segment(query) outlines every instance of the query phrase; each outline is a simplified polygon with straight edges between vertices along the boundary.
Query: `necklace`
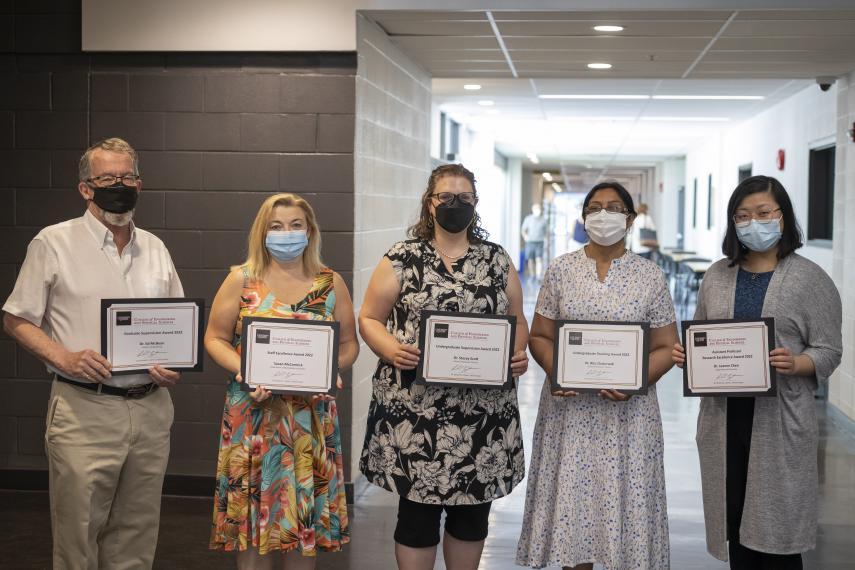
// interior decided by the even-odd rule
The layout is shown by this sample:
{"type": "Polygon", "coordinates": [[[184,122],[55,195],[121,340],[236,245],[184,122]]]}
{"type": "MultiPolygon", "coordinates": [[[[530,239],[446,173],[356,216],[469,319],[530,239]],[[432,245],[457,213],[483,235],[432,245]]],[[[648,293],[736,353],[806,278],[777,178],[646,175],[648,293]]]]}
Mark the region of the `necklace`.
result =
{"type": "Polygon", "coordinates": [[[463,251],[460,255],[454,256],[450,255],[441,249],[438,245],[434,239],[433,243],[433,247],[443,256],[450,260],[457,260],[465,256],[468,251],[469,247],[467,246],[466,250],[463,251]]]}

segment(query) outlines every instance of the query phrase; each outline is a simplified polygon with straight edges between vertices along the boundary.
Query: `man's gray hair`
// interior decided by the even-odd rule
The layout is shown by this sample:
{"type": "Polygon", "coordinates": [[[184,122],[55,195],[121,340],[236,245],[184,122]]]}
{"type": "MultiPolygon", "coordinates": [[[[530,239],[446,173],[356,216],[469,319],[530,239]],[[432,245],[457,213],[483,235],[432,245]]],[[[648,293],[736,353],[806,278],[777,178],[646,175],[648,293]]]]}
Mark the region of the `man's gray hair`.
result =
{"type": "Polygon", "coordinates": [[[109,138],[98,142],[87,149],[80,159],[78,170],[79,180],[84,182],[91,177],[91,158],[95,151],[102,150],[120,153],[126,153],[131,156],[133,163],[133,173],[139,176],[138,159],[137,153],[128,142],[120,138],[109,138]]]}

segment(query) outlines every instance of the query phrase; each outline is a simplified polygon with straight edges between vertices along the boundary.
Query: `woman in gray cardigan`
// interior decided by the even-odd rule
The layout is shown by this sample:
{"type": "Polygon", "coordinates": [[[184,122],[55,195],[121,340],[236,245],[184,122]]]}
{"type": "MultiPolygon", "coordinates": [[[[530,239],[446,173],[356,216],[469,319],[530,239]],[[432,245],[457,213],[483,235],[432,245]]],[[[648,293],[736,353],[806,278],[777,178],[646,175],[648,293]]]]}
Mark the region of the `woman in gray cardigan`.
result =
{"type": "MultiPolygon", "coordinates": [[[[723,244],[725,259],[711,265],[699,290],[695,320],[774,317],[777,348],[770,353],[770,360],[778,375],[778,397],[704,397],[701,402],[696,439],[699,451],[708,552],[720,560],[730,559],[730,569],[802,569],[801,553],[815,548],[818,490],[818,426],[813,395],[819,383],[826,381],[838,365],[842,354],[840,296],[833,282],[819,266],[793,252],[802,245],[802,235],[785,188],[774,178],[755,175],[739,184],[728,203],[728,229],[723,244]]],[[[682,367],[686,355],[679,343],[672,354],[676,363],[682,367]]]]}

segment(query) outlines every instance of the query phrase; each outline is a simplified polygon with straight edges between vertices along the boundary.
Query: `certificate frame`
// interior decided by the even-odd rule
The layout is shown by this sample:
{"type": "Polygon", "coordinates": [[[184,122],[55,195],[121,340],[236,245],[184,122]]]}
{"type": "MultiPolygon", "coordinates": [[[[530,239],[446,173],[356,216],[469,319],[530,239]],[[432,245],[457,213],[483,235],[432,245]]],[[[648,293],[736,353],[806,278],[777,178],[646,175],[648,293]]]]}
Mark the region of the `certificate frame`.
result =
{"type": "MultiPolygon", "coordinates": [[[[422,310],[419,329],[418,346],[422,352],[416,371],[414,383],[417,384],[464,388],[491,389],[499,389],[506,390],[515,386],[514,379],[511,368],[511,360],[513,356],[515,344],[517,318],[513,315],[504,315],[427,310],[422,310]],[[450,322],[485,321],[500,321],[507,324],[510,329],[508,338],[506,359],[507,363],[504,381],[497,379],[496,383],[479,382],[475,383],[432,376],[427,366],[427,361],[430,354],[430,347],[428,343],[428,323],[436,319],[441,320],[445,318],[450,322]]],[[[446,324],[440,322],[436,324],[446,324]]]]}
{"type": "Polygon", "coordinates": [[[769,361],[769,352],[775,348],[775,323],[773,318],[766,317],[757,319],[716,319],[683,321],[681,328],[683,346],[686,352],[686,359],[683,369],[683,397],[772,397],[777,396],[777,372],[769,361]],[[691,348],[688,341],[688,332],[691,327],[710,325],[724,325],[729,324],[737,325],[733,328],[739,328],[740,324],[763,324],[767,327],[765,359],[768,365],[764,368],[768,372],[769,388],[763,391],[739,390],[732,391],[696,392],[690,387],[691,348]]]}
{"type": "Polygon", "coordinates": [[[617,389],[620,393],[630,395],[643,395],[647,393],[649,385],[650,323],[637,321],[602,321],[580,320],[556,320],[554,327],[553,370],[550,381],[552,391],[570,391],[580,393],[597,394],[606,389],[617,389]],[[637,328],[636,349],[641,352],[640,364],[636,358],[635,373],[636,377],[640,376],[639,387],[634,389],[611,387],[604,385],[599,385],[591,379],[584,379],[574,382],[570,386],[560,383],[558,376],[563,369],[561,365],[563,361],[564,349],[567,345],[563,341],[565,337],[563,329],[568,328],[567,332],[602,331],[619,327],[623,328],[630,327],[637,328]]]}
{"type": "MultiPolygon", "coordinates": [[[[186,372],[202,372],[204,367],[204,352],[203,339],[205,324],[205,304],[204,299],[198,298],[107,298],[101,300],[101,354],[112,363],[113,350],[112,341],[112,336],[109,329],[113,314],[118,312],[121,305],[121,312],[146,311],[156,305],[171,304],[184,304],[188,305],[187,309],[195,311],[194,316],[197,327],[191,339],[195,356],[195,362],[161,363],[156,363],[170,370],[186,372]]],[[[128,368],[113,368],[110,373],[115,376],[146,373],[155,363],[128,368]]],[[[122,314],[122,318],[129,317],[122,314]]],[[[121,318],[116,314],[116,319],[121,318]]]]}
{"type": "Polygon", "coordinates": [[[259,385],[277,395],[290,395],[307,396],[319,394],[335,395],[337,390],[336,382],[339,372],[338,360],[340,335],[340,323],[336,321],[266,317],[243,317],[241,327],[241,376],[240,389],[247,392],[252,392],[259,385]],[[255,343],[251,338],[251,332],[258,324],[266,324],[272,328],[287,329],[306,326],[329,328],[329,357],[327,361],[326,390],[308,389],[270,388],[262,382],[253,381],[250,358],[255,343]]]}

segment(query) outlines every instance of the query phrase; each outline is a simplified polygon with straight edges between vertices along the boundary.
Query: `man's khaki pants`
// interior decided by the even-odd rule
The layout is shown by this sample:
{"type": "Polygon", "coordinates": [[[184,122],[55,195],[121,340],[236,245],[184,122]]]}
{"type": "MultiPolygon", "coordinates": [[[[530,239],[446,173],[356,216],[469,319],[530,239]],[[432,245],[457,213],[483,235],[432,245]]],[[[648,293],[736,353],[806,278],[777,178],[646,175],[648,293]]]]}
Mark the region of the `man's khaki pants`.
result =
{"type": "Polygon", "coordinates": [[[173,419],[173,406],[168,390],[159,389],[139,400],[101,394],[54,380],[47,416],[46,447],[49,465],[51,516],[53,539],[53,566],[54,570],[77,569],[132,569],[151,568],[157,543],[162,485],[170,448],[170,430],[173,419]]]}

